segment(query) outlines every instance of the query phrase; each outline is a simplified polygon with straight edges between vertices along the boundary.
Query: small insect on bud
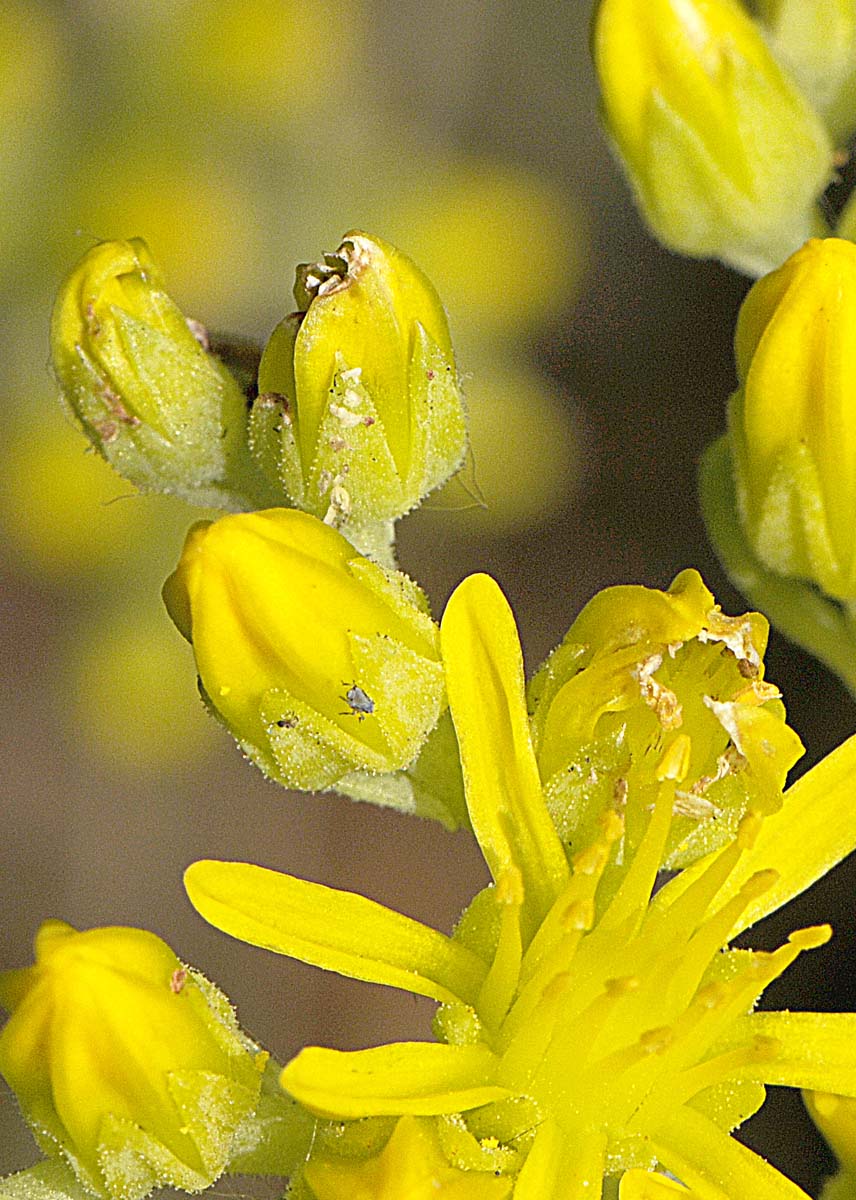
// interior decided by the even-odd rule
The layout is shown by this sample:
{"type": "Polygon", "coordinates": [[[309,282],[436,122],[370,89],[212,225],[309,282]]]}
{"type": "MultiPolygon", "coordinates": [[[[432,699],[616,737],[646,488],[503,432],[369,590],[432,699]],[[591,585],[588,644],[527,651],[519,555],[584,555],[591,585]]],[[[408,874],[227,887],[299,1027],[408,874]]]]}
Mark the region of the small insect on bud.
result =
{"type": "Polygon", "coordinates": [[[311,515],[288,509],[273,509],[196,525],[189,533],[178,568],[165,585],[164,596],[173,621],[192,643],[204,698],[250,756],[267,773],[288,787],[323,791],[355,771],[377,775],[402,769],[414,760],[445,707],[443,674],[439,659],[438,632],[421,591],[402,573],[385,569],[360,555],[340,533],[311,515]]]}

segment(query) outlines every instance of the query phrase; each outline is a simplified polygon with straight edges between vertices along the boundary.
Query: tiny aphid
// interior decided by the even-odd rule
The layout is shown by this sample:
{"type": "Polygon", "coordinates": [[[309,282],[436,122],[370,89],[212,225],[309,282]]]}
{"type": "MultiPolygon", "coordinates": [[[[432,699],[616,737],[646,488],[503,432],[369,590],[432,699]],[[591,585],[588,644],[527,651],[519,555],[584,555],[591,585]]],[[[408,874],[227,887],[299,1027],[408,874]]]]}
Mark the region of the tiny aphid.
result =
{"type": "Polygon", "coordinates": [[[356,715],[359,720],[363,720],[365,716],[373,713],[375,708],[374,702],[361,687],[353,683],[342,698],[349,706],[349,710],[340,715],[356,715]]]}

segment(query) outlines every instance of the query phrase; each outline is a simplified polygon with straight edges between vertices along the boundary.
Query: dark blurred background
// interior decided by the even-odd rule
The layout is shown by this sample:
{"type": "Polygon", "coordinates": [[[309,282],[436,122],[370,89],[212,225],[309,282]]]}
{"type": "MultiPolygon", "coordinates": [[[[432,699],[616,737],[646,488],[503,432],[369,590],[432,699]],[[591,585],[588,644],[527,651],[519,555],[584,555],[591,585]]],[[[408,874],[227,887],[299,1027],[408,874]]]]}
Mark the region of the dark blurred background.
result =
{"type": "MultiPolygon", "coordinates": [[[[447,931],[485,874],[469,837],[329,796],[292,796],[262,779],[204,712],[196,697],[191,656],[163,612],[158,591],[196,514],[178,502],[136,496],[93,455],[58,405],[46,358],[51,301],[62,276],[96,239],[140,235],[148,241],[180,306],[210,327],[264,339],[290,305],[294,265],[333,248],[354,225],[378,233],[418,259],[446,301],[472,415],[474,456],[463,478],[399,525],[401,564],[427,588],[437,615],[460,577],[476,569],[494,573],[516,609],[530,670],[538,665],[594,590],[624,581],[665,587],[682,567],[698,566],[727,612],[744,609],[709,550],[694,495],[698,456],[724,424],[724,402],[734,383],[730,336],[747,281],[714,264],[685,261],[660,249],[643,230],[598,126],[596,89],[587,50],[591,0],[485,4],[478,0],[121,0],[5,0],[0,9],[0,376],[3,692],[2,966],[24,965],[40,920],[58,916],[76,925],[131,924],[152,928],[228,991],[246,1028],[282,1060],[308,1042],[347,1048],[428,1034],[431,1004],[343,979],[228,941],[197,918],[182,893],[181,871],[198,856],[246,859],[367,894],[447,931]]],[[[753,938],[771,946],[798,924],[831,918],[838,933],[831,945],[804,958],[768,996],[775,1007],[853,1008],[853,872],[845,866],[753,938]]],[[[854,705],[833,679],[773,635],[768,663],[813,763],[856,726],[854,705]]],[[[811,1191],[830,1164],[794,1095],[779,1096],[745,1129],[745,1137],[811,1191]]],[[[6,1089],[0,1092],[0,1172],[27,1166],[37,1154],[6,1089]]]]}

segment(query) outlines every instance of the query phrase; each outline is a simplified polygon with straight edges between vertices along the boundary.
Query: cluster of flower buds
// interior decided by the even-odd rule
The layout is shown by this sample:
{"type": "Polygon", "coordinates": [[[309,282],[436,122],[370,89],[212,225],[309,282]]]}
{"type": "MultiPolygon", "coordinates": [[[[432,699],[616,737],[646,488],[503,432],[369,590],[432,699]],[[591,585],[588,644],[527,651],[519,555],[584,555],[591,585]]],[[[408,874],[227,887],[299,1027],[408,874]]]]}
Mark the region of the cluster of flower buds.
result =
{"type": "MultiPolygon", "coordinates": [[[[811,235],[824,229],[816,204],[833,175],[833,147],[824,121],[768,46],[761,29],[736,0],[601,0],[594,25],[593,50],[600,83],[605,123],[630,180],[641,210],[656,236],[669,247],[688,255],[719,258],[745,273],[757,275],[772,269],[811,235]]],[[[814,20],[819,39],[828,36],[828,3],[808,4],[795,0],[795,6],[818,9],[814,20]]]]}
{"type": "Polygon", "coordinates": [[[258,378],[238,380],[212,350],[203,326],[184,317],[163,289],[158,271],[142,240],[100,243],[87,254],[65,282],[56,304],[52,332],[53,365],[66,403],[93,443],[121,475],[143,490],[172,493],[198,505],[228,510],[235,515],[193,530],[164,595],[175,621],[194,646],[203,697],[257,765],[287,786],[313,790],[333,787],[359,798],[431,815],[453,826],[467,820],[453,733],[447,717],[435,628],[420,590],[393,568],[392,525],[461,465],[466,447],[465,415],[446,316],[433,286],[410,260],[382,240],[355,231],[319,263],[298,267],[295,297],[300,311],[284,319],[256,359],[258,378]],[[439,789],[428,780],[447,776],[439,789]]]}

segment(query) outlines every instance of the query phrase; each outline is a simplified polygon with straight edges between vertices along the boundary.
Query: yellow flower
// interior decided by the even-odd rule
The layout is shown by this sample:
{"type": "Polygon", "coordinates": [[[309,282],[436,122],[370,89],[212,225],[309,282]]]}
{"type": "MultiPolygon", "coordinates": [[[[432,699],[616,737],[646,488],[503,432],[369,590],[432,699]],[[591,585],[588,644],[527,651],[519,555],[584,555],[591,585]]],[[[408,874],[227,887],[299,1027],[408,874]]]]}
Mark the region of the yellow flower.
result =
{"type": "Polygon", "coordinates": [[[122,242],[101,242],[90,250],[68,276],[58,295],[52,320],[51,349],[54,370],[67,406],[99,453],[125,478],[141,490],[174,494],[201,506],[244,508],[272,496],[250,457],[246,439],[246,402],[239,386],[209,349],[204,327],[185,318],[166,293],[158,269],[141,238],[122,242]]]}
{"type": "Polygon", "coordinates": [[[250,423],[255,454],[269,476],[279,481],[294,504],[344,530],[355,543],[363,546],[371,526],[402,516],[459,467],[465,451],[466,427],[445,311],[430,283],[411,261],[385,241],[352,231],[333,254],[298,268],[294,294],[299,311],[285,318],[274,332],[264,352],[259,371],[259,394],[250,423]]]}
{"type": "Polygon", "coordinates": [[[407,1042],[347,1053],[315,1047],[302,1051],[282,1072],[283,1088],[314,1112],[341,1120],[377,1116],[435,1117],[439,1136],[451,1126],[457,1136],[444,1150],[460,1170],[496,1169],[515,1180],[514,1200],[595,1200],[605,1181],[631,1173],[623,1195],[635,1197],[673,1192],[657,1170],[664,1169],[699,1197],[771,1200],[803,1195],[767,1163],[728,1134],[762,1104],[766,1082],[856,1095],[856,1015],[753,1012],[758,995],[803,951],[825,943],[831,933],[826,926],[800,930],[772,954],[729,949],[731,939],[809,885],[856,846],[856,812],[849,802],[856,745],[854,738],[790,788],[778,813],[744,815],[736,837],[653,892],[671,826],[676,788],[673,754],[665,753],[649,822],[633,856],[617,861],[624,822],[613,806],[603,811],[596,838],[568,858],[546,808],[527,720],[520,649],[512,614],[494,581],[473,575],[451,597],[441,627],[450,705],[460,745],[470,818],[494,882],[469,907],[451,938],[365,899],[247,864],[202,862],[190,866],[185,881],[191,901],[212,924],[244,940],[352,976],[426,995],[439,1002],[435,1042],[407,1042]]]}
{"type": "Polygon", "coordinates": [[[198,973],[180,963],[169,947],[151,932],[113,926],[78,932],[61,921],[47,921],[38,930],[35,966],[0,973],[0,1001],[13,1012],[0,1037],[0,1070],[17,1097],[43,1150],[64,1160],[87,1190],[121,1200],[135,1200],[166,1184],[196,1192],[210,1185],[228,1164],[237,1137],[258,1103],[266,1055],[242,1034],[226,998],[198,973]]]}
{"type": "Polygon", "coordinates": [[[561,837],[575,848],[593,841],[603,809],[615,803],[625,818],[621,855],[631,854],[646,828],[650,806],[656,801],[663,758],[673,756],[672,774],[678,786],[665,858],[667,867],[682,866],[735,836],[739,819],[749,807],[766,812],[779,806],[786,774],[803,751],[798,735],[786,725],[778,688],[764,680],[763,655],[767,638],[767,620],[757,612],[734,618],[724,615],[696,571],[682,571],[667,593],[635,585],[604,589],[587,604],[560,645],[532,680],[528,691],[535,750],[549,808],[561,837]]]}
{"type": "Polygon", "coordinates": [[[192,642],[201,688],[207,702],[261,769],[288,787],[323,791],[357,772],[378,775],[409,766],[446,706],[437,632],[420,589],[401,573],[383,568],[361,556],[341,534],[308,514],[286,508],[232,515],[190,529],[179,565],[163,589],[167,607],[179,630],[192,642]]]}
{"type": "Polygon", "coordinates": [[[601,0],[595,20],[593,45],[606,125],[627,171],[640,206],[653,231],[667,245],[688,255],[717,257],[752,275],[771,269],[817,228],[816,201],[831,178],[832,149],[821,120],[773,57],[760,32],[736,0],[601,0]]]}

